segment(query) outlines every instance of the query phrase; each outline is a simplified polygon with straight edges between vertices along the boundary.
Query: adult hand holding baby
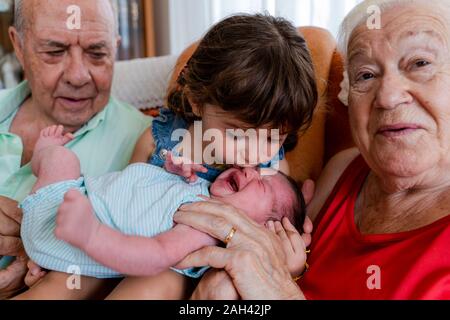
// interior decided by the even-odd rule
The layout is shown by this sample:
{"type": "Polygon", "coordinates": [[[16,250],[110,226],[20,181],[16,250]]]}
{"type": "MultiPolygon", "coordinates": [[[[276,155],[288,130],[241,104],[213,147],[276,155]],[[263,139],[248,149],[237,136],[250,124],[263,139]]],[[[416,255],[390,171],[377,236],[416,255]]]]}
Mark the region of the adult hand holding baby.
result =
{"type": "MultiPolygon", "coordinates": [[[[243,299],[255,300],[264,299],[304,299],[303,294],[292,278],[287,266],[282,242],[274,232],[259,225],[249,218],[241,211],[217,201],[210,201],[183,206],[173,219],[178,223],[185,224],[221,240],[227,237],[229,230],[235,226],[237,230],[226,249],[217,247],[207,247],[191,254],[178,267],[209,265],[218,269],[224,269],[229,278],[221,271],[212,271],[213,273],[202,280],[194,293],[193,298],[198,299],[233,299],[239,296],[243,299]],[[236,296],[230,289],[230,281],[236,290],[236,296]],[[222,296],[222,288],[227,288],[222,296]]],[[[302,190],[307,204],[311,199],[314,191],[314,184],[310,180],[303,185],[302,190]]],[[[303,228],[306,234],[303,238],[306,246],[309,245],[312,228],[311,220],[307,219],[303,228]]]]}
{"type": "Polygon", "coordinates": [[[0,271],[0,300],[8,298],[24,287],[23,279],[27,270],[26,263],[26,257],[24,253],[22,243],[20,237],[20,225],[22,217],[22,213],[18,206],[17,202],[8,198],[0,196],[0,256],[12,256],[16,257],[15,261],[10,264],[6,269],[0,271]]]}

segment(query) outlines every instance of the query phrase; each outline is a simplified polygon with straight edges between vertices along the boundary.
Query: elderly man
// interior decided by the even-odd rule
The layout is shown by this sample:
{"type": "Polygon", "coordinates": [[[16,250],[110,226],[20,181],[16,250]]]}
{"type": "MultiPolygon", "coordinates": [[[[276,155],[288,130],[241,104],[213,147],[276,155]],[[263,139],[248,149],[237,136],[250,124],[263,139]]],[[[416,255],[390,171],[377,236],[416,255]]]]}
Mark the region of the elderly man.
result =
{"type": "MultiPolygon", "coordinates": [[[[136,140],[151,123],[151,119],[144,116],[130,106],[122,104],[110,97],[115,54],[119,40],[117,32],[116,14],[110,1],[68,0],[16,0],[15,23],[9,32],[17,57],[24,69],[27,80],[14,89],[0,92],[0,256],[16,256],[16,260],[0,273],[0,298],[9,297],[22,287],[26,268],[26,261],[19,237],[21,213],[17,206],[28,194],[36,181],[29,164],[34,146],[42,128],[55,124],[63,125],[66,131],[74,133],[75,139],[67,146],[81,158],[82,173],[93,175],[98,175],[124,168],[130,159],[136,140]]],[[[1,265],[5,267],[11,260],[3,257],[1,265]]]]}

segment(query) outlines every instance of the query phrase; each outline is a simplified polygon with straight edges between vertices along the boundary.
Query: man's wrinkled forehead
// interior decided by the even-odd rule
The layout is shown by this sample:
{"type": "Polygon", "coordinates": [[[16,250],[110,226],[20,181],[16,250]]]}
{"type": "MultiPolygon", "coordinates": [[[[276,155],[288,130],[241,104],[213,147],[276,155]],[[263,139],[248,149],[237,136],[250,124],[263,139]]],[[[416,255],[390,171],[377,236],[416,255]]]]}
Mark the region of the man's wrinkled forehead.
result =
{"type": "Polygon", "coordinates": [[[33,33],[38,35],[42,33],[45,34],[57,32],[69,34],[78,34],[83,33],[96,34],[100,37],[113,39],[115,36],[115,22],[114,13],[111,5],[108,0],[59,0],[55,2],[54,0],[32,0],[24,10],[25,18],[32,22],[31,26],[33,33]],[[79,26],[75,23],[79,21],[79,26]]]}

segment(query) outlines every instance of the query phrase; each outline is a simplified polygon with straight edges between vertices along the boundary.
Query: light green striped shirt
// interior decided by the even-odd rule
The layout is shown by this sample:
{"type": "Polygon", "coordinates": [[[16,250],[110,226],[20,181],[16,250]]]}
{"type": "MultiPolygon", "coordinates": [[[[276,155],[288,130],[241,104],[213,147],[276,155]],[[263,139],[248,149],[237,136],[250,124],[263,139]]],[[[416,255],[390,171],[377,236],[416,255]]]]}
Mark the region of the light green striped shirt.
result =
{"type": "MultiPolygon", "coordinates": [[[[97,176],[109,172],[122,170],[127,166],[138,138],[151,124],[152,119],[144,115],[133,107],[111,98],[106,108],[95,116],[85,125],[75,133],[75,139],[66,146],[76,153],[80,160],[82,173],[91,176],[97,176]]],[[[11,124],[19,108],[31,93],[28,83],[25,81],[14,89],[0,91],[0,196],[5,196],[20,202],[29,194],[36,180],[31,170],[30,164],[21,167],[21,161],[23,149],[22,141],[19,136],[9,133],[11,124]]]]}

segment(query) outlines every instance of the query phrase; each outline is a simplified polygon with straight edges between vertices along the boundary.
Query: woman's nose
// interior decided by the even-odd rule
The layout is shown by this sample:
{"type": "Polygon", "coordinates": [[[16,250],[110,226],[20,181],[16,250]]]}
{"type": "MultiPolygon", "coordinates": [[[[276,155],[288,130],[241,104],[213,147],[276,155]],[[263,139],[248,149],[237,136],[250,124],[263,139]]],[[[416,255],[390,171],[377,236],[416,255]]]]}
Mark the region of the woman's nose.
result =
{"type": "Polygon", "coordinates": [[[393,109],[403,104],[411,103],[413,99],[409,91],[408,80],[404,78],[401,74],[397,73],[391,73],[383,76],[381,80],[381,84],[376,96],[376,106],[380,108],[389,109],[393,109]]]}

